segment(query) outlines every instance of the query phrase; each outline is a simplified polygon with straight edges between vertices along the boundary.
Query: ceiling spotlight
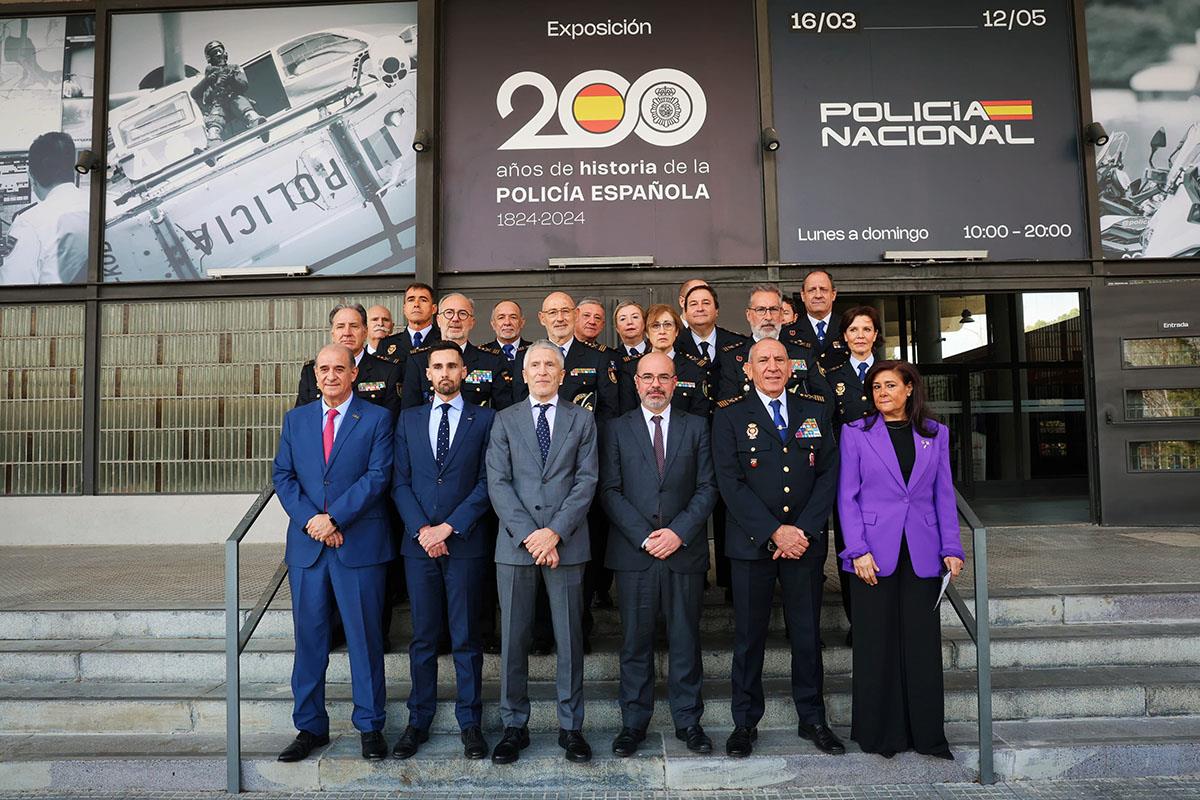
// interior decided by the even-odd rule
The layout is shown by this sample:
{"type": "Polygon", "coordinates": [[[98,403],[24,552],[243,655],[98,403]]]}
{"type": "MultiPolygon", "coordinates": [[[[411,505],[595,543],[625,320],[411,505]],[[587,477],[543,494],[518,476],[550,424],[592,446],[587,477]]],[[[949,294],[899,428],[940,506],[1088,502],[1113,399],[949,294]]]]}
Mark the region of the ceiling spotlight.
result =
{"type": "Polygon", "coordinates": [[[91,150],[86,149],[79,151],[75,167],[75,171],[81,175],[85,175],[91,172],[99,169],[101,164],[99,156],[91,150]]]}

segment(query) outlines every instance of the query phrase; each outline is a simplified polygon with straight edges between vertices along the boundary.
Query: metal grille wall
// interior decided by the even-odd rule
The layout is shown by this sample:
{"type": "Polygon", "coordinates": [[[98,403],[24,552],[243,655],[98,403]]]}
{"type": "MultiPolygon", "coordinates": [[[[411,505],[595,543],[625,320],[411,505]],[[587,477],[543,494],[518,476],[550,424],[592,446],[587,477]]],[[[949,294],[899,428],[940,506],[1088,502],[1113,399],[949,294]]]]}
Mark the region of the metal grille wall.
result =
{"type": "Polygon", "coordinates": [[[104,304],[101,316],[101,410],[99,490],[105,493],[189,493],[257,491],[268,478],[283,414],[294,405],[300,368],[329,339],[328,310],[339,301],[386,305],[398,319],[403,295],[104,304]]]}
{"type": "Polygon", "coordinates": [[[6,495],[36,495],[71,494],[81,492],[81,470],[83,391],[83,355],[84,305],[49,304],[45,305],[0,305],[0,487],[6,495]]]}

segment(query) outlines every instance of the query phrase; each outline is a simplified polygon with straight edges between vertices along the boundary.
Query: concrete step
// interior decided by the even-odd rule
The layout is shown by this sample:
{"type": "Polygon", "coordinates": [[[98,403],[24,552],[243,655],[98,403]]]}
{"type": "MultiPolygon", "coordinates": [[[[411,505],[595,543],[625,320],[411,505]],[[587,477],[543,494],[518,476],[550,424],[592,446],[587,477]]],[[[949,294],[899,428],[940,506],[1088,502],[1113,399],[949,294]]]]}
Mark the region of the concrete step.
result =
{"type": "MultiPolygon", "coordinates": [[[[10,680],[175,682],[220,681],[225,678],[224,639],[205,638],[132,638],[108,640],[0,640],[0,673],[10,680]]],[[[998,627],[993,630],[992,667],[1052,667],[1151,664],[1200,664],[1200,623],[1130,623],[998,627]]],[[[254,638],[241,660],[242,682],[286,683],[290,679],[294,644],[289,637],[254,638]]],[[[585,662],[585,681],[619,679],[619,639],[597,637],[585,662]]],[[[943,667],[948,670],[975,668],[975,647],[960,624],[943,630],[943,667]]],[[[702,649],[705,673],[709,678],[728,678],[731,665],[732,637],[727,633],[706,635],[702,649]]],[[[840,630],[824,632],[827,647],[823,654],[826,675],[848,674],[852,657],[840,630]]],[[[769,637],[764,673],[768,677],[785,677],[790,674],[790,653],[781,633],[769,637]]],[[[396,637],[397,651],[385,656],[385,673],[398,679],[408,675],[409,663],[405,644],[396,637]]],[[[344,647],[331,654],[328,681],[348,684],[351,672],[344,647]]],[[[553,680],[556,667],[555,656],[531,656],[530,667],[532,680],[553,680]]],[[[499,656],[484,655],[484,680],[499,680],[499,656]]],[[[452,658],[444,655],[439,660],[439,676],[448,686],[453,680],[452,658]]],[[[658,675],[667,675],[666,644],[661,641],[655,653],[658,675]]]]}
{"type": "MultiPolygon", "coordinates": [[[[219,734],[224,728],[224,686],[220,681],[171,683],[106,682],[49,683],[15,681],[0,683],[0,733],[150,733],[161,734],[196,733],[219,734]]],[[[1200,671],[1193,665],[995,670],[993,674],[993,716],[999,720],[1200,715],[1200,671]]],[[[243,684],[242,721],[246,733],[261,733],[291,730],[292,699],[289,684],[243,684]]],[[[590,681],[585,684],[586,712],[589,728],[616,729],[620,723],[616,681],[590,681]]],[[[946,720],[966,723],[976,718],[975,674],[957,669],[945,675],[946,720]]],[[[796,720],[787,678],[765,680],[766,714],[760,726],[766,729],[792,729],[796,720]]],[[[554,683],[544,681],[531,684],[532,728],[539,731],[557,730],[554,683]]],[[[730,686],[727,679],[711,678],[705,681],[706,721],[713,726],[733,727],[729,707],[730,686]]],[[[832,723],[847,723],[850,718],[850,677],[834,674],[825,681],[826,705],[832,723]]],[[[410,688],[405,681],[391,680],[388,686],[388,718],[399,725],[408,718],[405,703],[410,688]]],[[[331,684],[326,694],[331,719],[347,722],[351,709],[349,684],[331,684]]],[[[433,730],[444,734],[458,729],[453,716],[453,688],[442,685],[433,730]]],[[[498,681],[484,685],[484,725],[499,727],[498,681]]],[[[663,682],[659,681],[653,727],[661,732],[673,730],[663,682]]]]}
{"type": "MultiPolygon", "coordinates": [[[[989,602],[990,621],[994,627],[1104,623],[1126,623],[1200,622],[1200,591],[1155,590],[1163,587],[1098,587],[1008,590],[989,602]]],[[[224,635],[224,611],[211,609],[133,609],[111,610],[77,609],[0,611],[0,640],[45,639],[108,639],[134,637],[218,638],[224,635]]],[[[709,590],[702,620],[702,631],[715,634],[732,630],[732,608],[722,602],[720,592],[709,590]]],[[[291,610],[277,605],[267,612],[255,634],[255,638],[286,638],[292,636],[291,610]]],[[[828,630],[844,629],[846,622],[833,583],[828,580],[821,626],[828,630]]],[[[619,630],[619,616],[614,609],[595,610],[597,636],[615,636],[619,630]]],[[[394,629],[400,637],[412,632],[406,604],[398,608],[394,629]]],[[[960,624],[949,603],[942,604],[943,623],[948,627],[960,624]]],[[[772,619],[773,630],[782,630],[782,614],[777,606],[772,619]]],[[[973,609],[973,600],[967,597],[967,606],[973,609]]]]}
{"type": "MultiPolygon", "coordinates": [[[[593,730],[588,737],[595,753],[592,762],[578,766],[565,761],[552,733],[538,734],[516,764],[505,766],[463,759],[456,734],[434,735],[412,760],[365,762],[361,758],[356,733],[338,734],[330,745],[299,764],[280,764],[274,757],[290,738],[289,732],[246,736],[243,741],[243,780],[246,789],[277,792],[357,790],[394,792],[398,787],[416,787],[429,791],[493,793],[501,785],[510,790],[563,790],[601,792],[652,790],[707,791],[763,789],[793,790],[816,786],[881,785],[976,781],[978,752],[975,726],[950,722],[946,730],[957,760],[949,762],[905,752],[890,760],[861,753],[844,727],[837,730],[849,747],[845,757],[827,757],[789,731],[762,731],[751,758],[736,760],[722,755],[727,730],[709,727],[717,751],[708,757],[691,754],[672,735],[651,734],[633,759],[617,759],[609,751],[613,730],[593,730]]],[[[0,736],[0,785],[11,791],[76,791],[84,787],[97,792],[224,790],[224,739],[218,735],[193,734],[165,736],[76,735],[0,736]]],[[[1200,717],[996,723],[994,748],[997,777],[1002,780],[1100,779],[1192,775],[1200,768],[1200,717]]],[[[500,732],[486,729],[485,736],[494,746],[500,732]]],[[[400,729],[392,724],[386,732],[392,742],[400,729]]]]}

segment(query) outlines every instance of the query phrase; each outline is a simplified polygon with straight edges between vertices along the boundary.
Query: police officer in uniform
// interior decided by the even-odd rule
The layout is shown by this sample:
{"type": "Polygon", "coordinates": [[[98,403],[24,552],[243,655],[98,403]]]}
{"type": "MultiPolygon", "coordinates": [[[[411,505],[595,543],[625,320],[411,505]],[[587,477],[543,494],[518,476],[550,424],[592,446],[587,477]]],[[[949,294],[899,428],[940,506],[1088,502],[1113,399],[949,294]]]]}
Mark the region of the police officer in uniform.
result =
{"type": "MultiPolygon", "coordinates": [[[[705,360],[707,364],[710,394],[715,395],[721,386],[719,352],[728,346],[746,341],[746,337],[717,325],[719,314],[719,300],[716,290],[701,280],[690,280],[683,285],[679,301],[685,326],[678,333],[675,345],[676,350],[705,360]]],[[[718,514],[722,507],[718,503],[718,514]]]]}
{"type": "MultiPolygon", "coordinates": [[[[762,339],[780,339],[782,312],[782,292],[775,284],[759,284],[752,288],[745,315],[752,331],[752,339],[725,345],[718,354],[720,379],[717,395],[718,400],[746,394],[750,388],[745,368],[751,346],[762,339]]],[[[824,382],[816,368],[816,351],[812,344],[798,339],[784,342],[790,363],[788,391],[798,391],[825,396],[824,382]]]]}
{"type": "Polygon", "coordinates": [[[842,349],[843,342],[833,329],[836,325],[833,315],[832,306],[837,294],[831,274],[823,269],[814,269],[807,273],[802,283],[801,295],[804,308],[802,313],[797,313],[795,321],[785,326],[781,339],[786,342],[797,341],[809,343],[819,355],[831,349],[842,349]]]}
{"type": "Polygon", "coordinates": [[[411,348],[433,343],[442,337],[436,322],[437,306],[434,302],[433,288],[423,282],[413,282],[407,286],[404,293],[403,312],[406,326],[403,330],[381,339],[376,351],[376,355],[399,365],[401,375],[405,375],[405,361],[411,348]]]}
{"type": "MultiPolygon", "coordinates": [[[[354,355],[358,369],[357,378],[353,387],[354,393],[361,398],[386,408],[396,417],[401,407],[401,379],[397,366],[365,352],[367,316],[366,311],[361,304],[337,304],[329,314],[332,342],[346,346],[354,355]]],[[[315,374],[314,361],[309,359],[302,367],[298,385],[296,407],[316,401],[320,396],[315,374]]]]}
{"type": "Polygon", "coordinates": [[[764,338],[749,350],[751,389],[744,395],[719,401],[713,424],[713,454],[719,489],[729,509],[726,519],[726,553],[730,557],[735,626],[731,707],[735,728],[727,742],[726,753],[734,758],[750,756],[765,706],[762,678],[767,633],[776,582],[779,583],[791,650],[791,693],[799,718],[798,733],[828,754],[844,753],[844,746],[827,726],[823,698],[823,671],[819,635],[823,574],[828,542],[820,533],[834,502],[838,462],[827,405],[823,396],[785,390],[791,374],[789,354],[780,342],[764,338]]]}
{"type": "Polygon", "coordinates": [[[487,343],[486,346],[499,350],[510,364],[515,361],[517,351],[533,343],[520,335],[525,323],[522,307],[515,300],[505,299],[498,302],[493,309],[490,322],[496,337],[493,341],[487,343]]]}
{"type": "MultiPolygon", "coordinates": [[[[667,304],[655,304],[646,311],[647,331],[649,338],[648,352],[662,353],[672,360],[675,366],[677,380],[671,403],[672,409],[709,419],[713,407],[709,394],[707,361],[675,349],[677,331],[682,327],[678,314],[667,304]]],[[[636,387],[635,377],[641,356],[626,355],[621,360],[618,375],[621,413],[625,413],[642,405],[636,387]]]]}
{"type": "Polygon", "coordinates": [[[204,47],[204,55],[207,63],[204,76],[191,90],[191,95],[203,112],[206,136],[211,145],[231,138],[242,130],[264,124],[267,120],[256,111],[247,95],[249,84],[244,70],[237,64],[229,65],[226,47],[219,41],[211,41],[204,47]]]}
{"type": "MultiPolygon", "coordinates": [[[[876,309],[870,306],[856,306],[842,313],[837,339],[833,345],[818,357],[818,370],[832,391],[834,431],[838,436],[843,425],[868,416],[875,411],[869,388],[865,384],[866,375],[875,360],[874,349],[880,339],[881,319],[876,309]]],[[[855,579],[854,574],[838,569],[843,609],[849,622],[851,619],[850,582],[855,579]]],[[[845,546],[835,504],[834,511],[834,528],[836,552],[844,550],[845,546]]],[[[848,631],[846,639],[847,645],[852,645],[852,631],[848,631]]]]}
{"type": "MultiPolygon", "coordinates": [[[[468,338],[475,322],[473,301],[458,292],[442,297],[439,306],[442,340],[453,342],[462,350],[466,375],[460,390],[465,400],[472,404],[500,410],[513,403],[513,383],[509,363],[500,351],[471,344],[468,338]]],[[[407,408],[422,405],[431,400],[433,389],[426,374],[430,344],[409,350],[405,371],[402,407],[407,408]]]]}

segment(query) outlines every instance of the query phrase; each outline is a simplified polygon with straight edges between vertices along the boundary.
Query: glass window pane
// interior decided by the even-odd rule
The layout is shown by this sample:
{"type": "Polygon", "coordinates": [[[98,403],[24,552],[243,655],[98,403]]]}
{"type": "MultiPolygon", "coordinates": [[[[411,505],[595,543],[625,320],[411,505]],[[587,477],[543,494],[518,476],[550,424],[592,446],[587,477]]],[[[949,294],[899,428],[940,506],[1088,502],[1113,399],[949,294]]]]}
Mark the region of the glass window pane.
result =
{"type": "Polygon", "coordinates": [[[80,305],[0,305],[0,493],[7,495],[74,494],[81,490],[84,307],[80,305]]]}
{"type": "Polygon", "coordinates": [[[1152,389],[1126,390],[1126,419],[1131,420],[1196,418],[1200,416],[1200,388],[1176,388],[1172,389],[1152,389]]]}
{"type": "Polygon", "coordinates": [[[329,341],[328,309],[338,301],[385,305],[398,320],[402,295],[367,296],[104,304],[101,315],[101,423],[99,489],[106,493],[156,493],[257,492],[268,479],[283,416],[294,405],[301,366],[329,341]]]}
{"type": "Polygon", "coordinates": [[[1193,471],[1200,470],[1200,440],[1167,440],[1165,441],[1145,441],[1129,443],[1129,470],[1137,472],[1174,471],[1193,471]]]}
{"type": "Polygon", "coordinates": [[[1129,339],[1122,341],[1123,368],[1160,367],[1193,367],[1200,366],[1200,337],[1161,337],[1163,338],[1129,339]]]}
{"type": "Polygon", "coordinates": [[[91,173],[76,173],[79,151],[92,149],[93,76],[95,71],[94,17],[87,15],[0,19],[0,106],[4,120],[0,127],[0,285],[81,283],[87,280],[91,173]]]}
{"type": "Polygon", "coordinates": [[[1084,342],[1083,322],[1079,306],[1079,294],[1075,292],[1060,293],[1025,293],[1021,295],[1025,350],[1021,358],[1025,361],[1082,361],[1084,342]]]}

